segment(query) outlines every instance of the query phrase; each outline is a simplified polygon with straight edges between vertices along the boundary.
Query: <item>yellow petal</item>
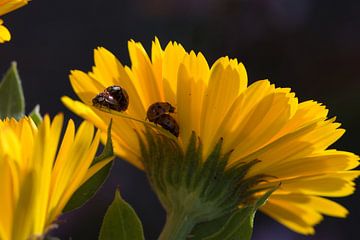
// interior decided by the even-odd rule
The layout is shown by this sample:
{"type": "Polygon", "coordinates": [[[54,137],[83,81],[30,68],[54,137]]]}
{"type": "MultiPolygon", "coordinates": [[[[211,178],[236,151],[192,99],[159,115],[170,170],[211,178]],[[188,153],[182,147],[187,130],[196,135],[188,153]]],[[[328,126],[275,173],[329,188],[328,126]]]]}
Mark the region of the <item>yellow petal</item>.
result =
{"type": "Polygon", "coordinates": [[[83,72],[78,70],[73,70],[70,75],[69,78],[70,78],[70,82],[74,90],[82,101],[87,104],[90,105],[92,104],[92,99],[99,93],[103,91],[106,87],[107,86],[104,86],[93,78],[90,77],[90,76],[83,72]]]}
{"type": "Polygon", "coordinates": [[[305,195],[301,194],[276,194],[276,191],[271,197],[271,199],[285,202],[289,202],[297,206],[312,209],[312,210],[325,215],[344,218],[348,213],[348,212],[344,207],[339,204],[335,202],[321,197],[305,195]]]}
{"type": "Polygon", "coordinates": [[[12,129],[8,127],[4,127],[1,129],[0,138],[0,152],[1,156],[11,156],[11,157],[15,162],[19,164],[21,161],[21,146],[19,141],[16,135],[12,129]]]}
{"type": "Polygon", "coordinates": [[[15,201],[18,195],[14,191],[15,189],[17,190],[20,188],[17,186],[14,190],[14,184],[18,184],[19,179],[15,180],[14,177],[18,177],[12,173],[12,169],[15,167],[10,165],[12,161],[0,153],[0,181],[2,185],[0,189],[0,239],[10,239],[11,233],[12,224],[15,205],[15,201]]]}
{"type": "MultiPolygon", "coordinates": [[[[90,146],[93,135],[93,129],[89,128],[84,122],[80,127],[70,148],[68,151],[68,158],[61,158],[59,164],[63,167],[61,167],[57,176],[57,181],[58,185],[53,187],[60,187],[63,189],[59,189],[61,195],[65,191],[67,187],[71,184],[75,174],[77,174],[75,170],[79,164],[81,166],[81,160],[86,156],[90,146]]],[[[57,196],[58,200],[64,196],[57,196]]],[[[57,201],[56,196],[54,196],[55,201],[57,201]]],[[[86,166],[85,167],[86,170],[86,166]]]]}
{"type": "Polygon", "coordinates": [[[301,128],[306,125],[310,122],[317,121],[322,121],[326,120],[328,112],[328,111],[325,106],[322,105],[314,101],[309,100],[311,101],[307,101],[299,103],[298,106],[296,113],[293,116],[287,123],[281,131],[275,136],[274,135],[274,139],[276,139],[282,136],[287,133],[295,131],[297,129],[301,128]]]}
{"type": "Polygon", "coordinates": [[[260,172],[264,173],[265,172],[271,174],[272,168],[284,161],[288,161],[291,159],[300,159],[304,157],[324,150],[344,133],[344,129],[338,129],[339,125],[329,120],[324,122],[322,121],[313,123],[308,126],[303,127],[293,132],[288,134],[268,145],[264,151],[254,157],[262,161],[261,163],[256,165],[251,171],[251,173],[256,174],[260,172]]]}
{"type": "MultiPolygon", "coordinates": [[[[152,65],[154,72],[154,74],[157,80],[156,81],[159,85],[159,90],[164,89],[163,84],[162,72],[163,70],[162,66],[163,62],[163,51],[162,49],[159,41],[156,37],[154,41],[152,41],[151,55],[151,59],[152,65]]],[[[163,100],[165,99],[163,91],[161,91],[161,99],[163,100]]]]}
{"type": "Polygon", "coordinates": [[[133,79],[138,79],[141,84],[141,92],[144,105],[146,108],[150,105],[155,102],[162,101],[164,100],[162,96],[162,89],[160,89],[160,83],[158,83],[149,58],[144,49],[140,43],[136,43],[133,41],[129,41],[128,44],[129,53],[132,64],[131,70],[133,74],[133,79]]]}
{"type": "MultiPolygon", "coordinates": [[[[101,85],[101,89],[97,89],[99,92],[92,92],[93,94],[92,98],[97,94],[102,91],[106,88],[110,86],[116,85],[121,87],[126,90],[129,96],[129,107],[127,111],[130,114],[136,117],[143,118],[145,115],[145,111],[144,104],[139,96],[139,91],[141,87],[141,80],[134,78],[132,80],[123,66],[113,54],[103,47],[100,47],[94,50],[94,57],[95,65],[93,68],[93,72],[89,73],[89,77],[95,79],[101,85]]],[[[83,83],[84,89],[88,89],[85,83],[83,83]]]]}
{"type": "Polygon", "coordinates": [[[172,104],[176,106],[177,81],[179,67],[183,60],[186,54],[186,52],[182,46],[182,45],[175,42],[169,42],[166,47],[163,53],[163,58],[162,73],[163,81],[164,95],[166,100],[172,104]]]}
{"type": "Polygon", "coordinates": [[[102,139],[104,143],[106,140],[106,133],[107,127],[111,119],[113,119],[112,138],[113,140],[114,150],[117,155],[125,159],[140,168],[143,168],[142,162],[140,160],[140,153],[136,135],[135,129],[141,129],[144,127],[138,123],[135,123],[127,119],[125,119],[119,116],[115,116],[109,113],[103,112],[95,108],[91,108],[82,103],[78,101],[75,101],[67,97],[62,97],[62,101],[67,107],[78,115],[91,122],[97,127],[103,131],[102,139]]]}
{"type": "MultiPolygon", "coordinates": [[[[283,92],[282,89],[273,89],[273,87],[269,86],[269,94],[265,95],[264,98],[250,109],[245,105],[243,105],[244,109],[249,109],[249,112],[241,110],[239,115],[243,114],[245,116],[237,116],[242,119],[241,126],[234,128],[234,126],[229,126],[230,130],[224,134],[224,139],[228,139],[225,143],[224,148],[228,150],[235,149],[230,160],[231,161],[236,161],[262,147],[270,141],[284,126],[291,117],[293,109],[297,107],[297,100],[291,93],[283,92]]],[[[245,92],[243,97],[247,98],[247,92],[245,92]]],[[[243,100],[245,102],[251,103],[251,101],[243,100]]],[[[250,94],[256,94],[256,92],[250,94]]]]}
{"type": "Polygon", "coordinates": [[[234,67],[231,61],[236,61],[226,58],[221,58],[212,66],[210,75],[208,88],[206,89],[202,105],[201,123],[200,136],[204,144],[204,157],[208,154],[219,139],[214,136],[221,125],[222,120],[233,103],[233,102],[240,92],[240,76],[238,72],[234,67]]]}
{"type": "Polygon", "coordinates": [[[191,103],[191,99],[192,92],[191,83],[193,80],[189,75],[184,65],[180,65],[178,76],[179,79],[177,89],[178,89],[177,96],[177,105],[176,107],[178,123],[179,123],[181,127],[180,134],[181,139],[185,142],[188,140],[191,133],[194,129],[193,128],[194,125],[192,115],[190,115],[191,103]]]}
{"type": "Polygon", "coordinates": [[[16,10],[16,9],[21,7],[27,4],[28,2],[28,0],[2,0],[0,3],[0,16],[12,11],[16,10]]]}
{"type": "Polygon", "coordinates": [[[85,119],[90,121],[99,128],[102,129],[107,129],[107,126],[105,122],[97,115],[94,112],[91,108],[82,103],[78,101],[73,100],[67,96],[63,96],[61,99],[64,105],[76,114],[85,119]]]}
{"type": "MultiPolygon", "coordinates": [[[[136,131],[143,131],[143,124],[138,122],[123,118],[123,117],[114,115],[109,113],[103,112],[93,107],[93,111],[100,116],[103,120],[107,122],[107,127],[111,119],[113,119],[112,132],[112,137],[114,144],[114,149],[116,154],[121,157],[127,160],[136,166],[140,166],[142,169],[142,164],[140,160],[140,150],[136,133],[136,131]]],[[[103,138],[103,142],[106,141],[105,133],[107,128],[103,129],[103,138]]]]}
{"type": "Polygon", "coordinates": [[[97,163],[90,167],[88,171],[81,184],[85,183],[88,180],[96,173],[105,166],[111,161],[112,161],[114,157],[110,157],[105,159],[100,162],[97,163]]]}
{"type": "Polygon", "coordinates": [[[355,186],[354,179],[360,175],[360,171],[340,171],[332,173],[315,175],[316,173],[312,176],[302,176],[296,177],[289,179],[277,179],[275,178],[266,183],[258,185],[262,187],[273,186],[273,184],[277,182],[281,182],[281,186],[280,189],[287,192],[298,193],[312,195],[334,197],[340,197],[347,196],[353,193],[355,189],[354,186],[355,186]]]}
{"type": "Polygon", "coordinates": [[[21,120],[20,119],[18,126],[20,127],[18,135],[20,142],[21,146],[25,146],[26,150],[24,149],[21,151],[22,155],[21,160],[22,158],[23,163],[21,165],[26,169],[30,168],[30,160],[33,153],[34,143],[35,133],[36,135],[37,130],[31,118],[25,118],[21,120]]]}
{"type": "Polygon", "coordinates": [[[332,150],[312,154],[301,158],[292,159],[294,158],[287,159],[283,161],[273,163],[271,167],[271,174],[279,179],[279,180],[289,178],[300,176],[313,175],[314,173],[314,169],[316,169],[316,174],[320,174],[339,171],[349,170],[354,168],[359,165],[359,157],[352,153],[340,151],[332,150]]]}
{"type": "Polygon", "coordinates": [[[11,35],[8,29],[3,25],[2,26],[2,21],[0,18],[0,43],[3,43],[7,41],[10,41],[11,37],[11,35]]]}
{"type": "MultiPolygon", "coordinates": [[[[52,178],[53,182],[57,177],[63,166],[63,165],[66,162],[62,159],[66,159],[70,157],[69,154],[70,150],[73,145],[74,138],[75,134],[75,126],[73,120],[70,119],[67,125],[67,127],[60,147],[55,162],[52,173],[52,178]]],[[[52,185],[52,190],[56,189],[56,185],[52,185]]],[[[56,199],[56,196],[52,198],[56,199]]],[[[53,184],[55,184],[54,181],[53,184]]]]}
{"type": "MultiPolygon", "coordinates": [[[[57,199],[55,199],[52,214],[55,216],[59,215],[73,194],[80,185],[84,178],[88,169],[92,162],[95,156],[96,151],[99,144],[100,136],[100,132],[99,130],[94,139],[93,140],[93,136],[94,130],[93,125],[86,121],[84,121],[80,126],[77,132],[73,143],[69,151],[69,156],[66,158],[64,158],[60,161],[63,161],[62,166],[57,177],[58,187],[58,191],[59,195],[57,199]]],[[[50,223],[53,219],[49,219],[50,223]]]]}
{"type": "Polygon", "coordinates": [[[197,56],[192,50],[189,55],[185,55],[183,61],[179,67],[177,85],[177,110],[176,108],[178,122],[181,127],[180,136],[185,146],[187,146],[187,142],[190,137],[191,132],[194,131],[198,134],[200,132],[201,122],[202,103],[210,72],[209,67],[205,58],[200,52],[197,56]]]}
{"type": "Polygon", "coordinates": [[[187,142],[190,137],[192,131],[200,132],[200,120],[202,108],[202,104],[198,104],[203,101],[204,92],[207,84],[209,73],[209,68],[205,59],[200,52],[197,56],[193,51],[190,54],[185,56],[183,62],[179,67],[177,86],[177,110],[176,108],[178,122],[181,127],[180,136],[185,146],[187,146],[187,142]]]}
{"type": "Polygon", "coordinates": [[[32,219],[40,213],[35,211],[37,210],[36,203],[36,194],[38,194],[35,189],[39,186],[37,186],[38,181],[36,179],[35,172],[32,171],[25,175],[20,192],[18,201],[15,209],[14,210],[14,222],[12,230],[12,239],[16,240],[29,239],[29,237],[34,235],[39,234],[39,235],[43,233],[43,228],[40,229],[36,228],[36,222],[32,219]],[[21,231],[18,230],[21,229],[21,231]]]}
{"type": "Polygon", "coordinates": [[[46,222],[47,210],[49,202],[49,198],[51,182],[51,175],[52,169],[54,162],[61,131],[62,128],[63,116],[62,114],[58,114],[54,119],[52,123],[50,121],[50,117],[46,114],[42,123],[39,128],[39,131],[36,137],[34,145],[35,146],[34,153],[32,158],[33,164],[35,181],[37,182],[36,192],[34,193],[35,199],[34,207],[37,211],[37,213],[34,217],[34,231],[41,233],[44,229],[45,224],[46,222]]]}
{"type": "Polygon", "coordinates": [[[48,222],[54,219],[56,215],[56,209],[58,206],[59,201],[65,188],[68,188],[64,183],[60,181],[59,175],[61,175],[67,163],[66,159],[70,159],[73,160],[73,156],[70,156],[71,152],[71,147],[72,149],[74,139],[75,131],[75,126],[73,121],[69,120],[63,139],[62,143],[59,150],[52,173],[51,181],[50,196],[51,201],[49,204],[49,210],[48,208],[49,215],[47,221],[48,222]]]}
{"type": "Polygon", "coordinates": [[[260,210],[276,220],[287,227],[296,232],[307,235],[315,233],[313,226],[321,221],[323,218],[320,214],[314,211],[309,208],[293,204],[287,201],[282,201],[275,199],[270,198],[264,206],[260,210]]]}

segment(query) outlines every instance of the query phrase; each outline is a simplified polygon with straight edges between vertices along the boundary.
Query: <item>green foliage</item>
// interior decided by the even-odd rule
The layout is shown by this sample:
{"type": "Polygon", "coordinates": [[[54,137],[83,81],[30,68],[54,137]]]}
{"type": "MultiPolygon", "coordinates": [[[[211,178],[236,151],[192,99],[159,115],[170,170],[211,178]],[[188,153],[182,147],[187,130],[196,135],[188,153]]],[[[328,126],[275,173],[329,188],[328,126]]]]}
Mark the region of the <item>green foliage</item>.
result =
{"type": "MultiPolygon", "coordinates": [[[[107,178],[112,167],[114,161],[111,161],[99,171],[95,174],[78,189],[73,195],[65,207],[63,212],[67,212],[80,207],[86,203],[92,196],[94,196],[97,191],[103,184],[107,178]]],[[[114,156],[111,135],[111,127],[112,123],[110,122],[108,129],[107,136],[107,141],[105,146],[101,154],[95,158],[92,164],[94,164],[114,156]]]]}
{"type": "Polygon", "coordinates": [[[111,136],[112,120],[111,120],[108,127],[107,132],[107,141],[104,148],[102,153],[99,156],[95,157],[94,161],[93,161],[92,165],[99,162],[112,156],[114,156],[112,140],[111,136]]]}
{"type": "Polygon", "coordinates": [[[109,207],[104,217],[99,236],[99,240],[125,240],[129,239],[134,240],[143,240],[144,238],[143,230],[142,225],[138,217],[132,207],[122,199],[118,190],[115,192],[115,197],[112,203],[109,207]]]}
{"type": "Polygon", "coordinates": [[[269,197],[278,187],[274,187],[268,191],[260,198],[255,201],[252,205],[241,208],[238,209],[229,214],[209,222],[202,223],[195,226],[191,234],[190,235],[189,239],[194,240],[250,240],[252,235],[253,229],[253,224],[256,211],[266,202],[269,197]]]}
{"type": "Polygon", "coordinates": [[[32,111],[29,115],[35,123],[38,126],[42,121],[42,117],[40,113],[40,105],[36,105],[32,111]]]}
{"type": "Polygon", "coordinates": [[[3,119],[7,117],[13,117],[19,119],[24,116],[25,108],[25,102],[20,78],[17,70],[17,66],[16,62],[12,62],[10,67],[0,83],[0,119],[3,119]]]}

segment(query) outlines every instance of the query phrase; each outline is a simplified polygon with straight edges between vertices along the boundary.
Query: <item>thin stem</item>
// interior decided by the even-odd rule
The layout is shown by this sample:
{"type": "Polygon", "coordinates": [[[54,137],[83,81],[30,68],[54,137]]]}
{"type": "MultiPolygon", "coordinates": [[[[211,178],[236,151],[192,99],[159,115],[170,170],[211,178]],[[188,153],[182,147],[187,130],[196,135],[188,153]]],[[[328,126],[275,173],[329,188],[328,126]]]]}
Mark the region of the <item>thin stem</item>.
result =
{"type": "Polygon", "coordinates": [[[113,110],[105,108],[102,108],[91,106],[91,108],[102,111],[103,112],[115,115],[128,119],[141,123],[157,130],[166,136],[176,141],[177,141],[177,138],[173,135],[171,134],[167,131],[160,127],[152,123],[132,117],[124,113],[123,113],[113,110]]]}
{"type": "Polygon", "coordinates": [[[159,237],[159,240],[185,240],[187,236],[195,225],[195,221],[194,220],[190,215],[186,213],[186,211],[176,210],[178,211],[173,211],[167,214],[167,217],[165,225],[159,237]]]}

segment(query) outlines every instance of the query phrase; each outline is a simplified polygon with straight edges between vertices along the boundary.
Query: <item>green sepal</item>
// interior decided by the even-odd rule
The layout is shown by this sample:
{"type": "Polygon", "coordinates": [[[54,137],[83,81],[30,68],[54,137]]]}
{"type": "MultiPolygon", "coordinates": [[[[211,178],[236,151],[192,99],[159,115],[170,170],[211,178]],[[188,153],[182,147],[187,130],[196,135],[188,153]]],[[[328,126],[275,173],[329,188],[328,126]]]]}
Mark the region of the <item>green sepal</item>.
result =
{"type": "Polygon", "coordinates": [[[40,113],[40,106],[38,103],[34,108],[29,115],[36,125],[38,126],[40,125],[42,121],[42,117],[40,113]]]}
{"type": "Polygon", "coordinates": [[[263,206],[272,193],[279,187],[277,186],[268,191],[250,205],[245,207],[239,208],[231,213],[219,218],[209,222],[201,223],[195,226],[192,232],[189,236],[189,239],[194,240],[250,240],[252,235],[253,229],[254,218],[257,211],[261,206],[263,206]]]}
{"type": "Polygon", "coordinates": [[[100,155],[95,157],[93,162],[92,165],[96,164],[97,163],[110,157],[114,156],[113,147],[113,145],[111,135],[112,124],[112,120],[111,118],[107,131],[107,141],[101,154],[100,155]]]}
{"type": "MultiPolygon", "coordinates": [[[[138,133],[139,140],[143,163],[150,182],[160,201],[164,207],[167,213],[167,220],[159,239],[181,239],[186,238],[194,226],[200,223],[214,220],[224,216],[228,216],[238,210],[238,206],[252,206],[255,200],[254,197],[258,192],[263,192],[265,189],[259,189],[258,185],[270,176],[262,175],[258,175],[247,177],[248,171],[256,164],[260,162],[257,158],[246,162],[238,162],[230,164],[229,161],[232,151],[222,152],[223,139],[220,139],[207,157],[203,159],[202,144],[201,140],[197,137],[195,132],[192,133],[185,151],[181,145],[176,141],[156,132],[147,126],[144,134],[138,133]],[[183,219],[182,224],[179,219],[183,219]]],[[[248,219],[252,211],[244,208],[241,212],[237,213],[243,219],[248,219]]],[[[248,224],[252,223],[251,218],[245,225],[248,224]]],[[[234,222],[239,222],[238,219],[234,222]]]]}
{"type": "Polygon", "coordinates": [[[7,117],[13,117],[18,120],[25,115],[25,103],[23,91],[20,78],[17,70],[17,66],[16,62],[12,62],[10,67],[0,83],[0,119],[4,119],[7,117]]]}
{"type": "MultiPolygon", "coordinates": [[[[103,184],[107,178],[111,169],[113,165],[113,161],[111,161],[95,174],[88,180],[74,193],[62,212],[67,212],[75,209],[80,207],[86,203],[90,198],[94,196],[97,191],[103,184]]],[[[92,165],[99,162],[114,156],[111,135],[111,130],[112,122],[110,122],[107,132],[107,141],[104,148],[102,152],[99,156],[95,157],[92,163],[92,165]]]]}
{"type": "Polygon", "coordinates": [[[133,208],[126,202],[122,199],[118,190],[116,190],[115,197],[113,201],[107,210],[105,215],[103,221],[100,231],[99,240],[118,240],[120,239],[143,240],[144,238],[143,228],[141,222],[133,208]]]}

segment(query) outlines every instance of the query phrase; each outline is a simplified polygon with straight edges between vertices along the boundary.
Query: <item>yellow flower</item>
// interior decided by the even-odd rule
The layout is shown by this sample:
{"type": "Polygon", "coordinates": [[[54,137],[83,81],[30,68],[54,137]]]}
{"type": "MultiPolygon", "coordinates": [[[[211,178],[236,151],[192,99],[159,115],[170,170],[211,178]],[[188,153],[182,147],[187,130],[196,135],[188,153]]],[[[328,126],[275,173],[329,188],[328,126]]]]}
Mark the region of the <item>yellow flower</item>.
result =
{"type": "Polygon", "coordinates": [[[0,19],[0,43],[2,43],[10,40],[11,38],[11,37],[10,33],[6,27],[1,24],[3,24],[3,20],[0,19]]]}
{"type": "MultiPolygon", "coordinates": [[[[17,9],[27,4],[28,2],[28,0],[0,0],[0,16],[1,16],[17,9]]],[[[0,43],[2,43],[10,40],[11,38],[10,32],[8,30],[4,25],[3,27],[3,22],[0,18],[0,43]]]]}
{"type": "Polygon", "coordinates": [[[61,98],[65,105],[75,113],[93,123],[105,132],[108,122],[113,118],[113,130],[112,135],[115,151],[118,155],[138,167],[143,168],[140,149],[135,129],[139,132],[144,128],[143,124],[112,114],[101,111],[92,106],[91,99],[107,87],[113,85],[118,85],[127,90],[130,101],[129,107],[125,114],[144,121],[147,109],[154,102],[168,102],[177,108],[173,115],[180,127],[179,143],[185,150],[193,130],[203,144],[203,160],[207,157],[219,140],[223,139],[222,153],[226,153],[233,150],[229,160],[228,167],[240,162],[249,162],[256,159],[261,161],[249,170],[247,177],[265,174],[273,177],[261,186],[268,186],[281,182],[279,189],[273,193],[267,203],[260,210],[294,231],[304,234],[314,234],[314,225],[321,221],[324,215],[344,218],[347,214],[347,210],[338,204],[323,197],[342,197],[352,194],[354,190],[354,179],[359,175],[359,171],[349,171],[358,166],[359,157],[353,153],[329,149],[329,146],[342,136],[344,132],[334,118],[328,119],[328,110],[322,105],[314,101],[299,102],[289,88],[277,88],[267,80],[261,80],[248,85],[247,73],[242,63],[227,57],[220,58],[210,68],[202,53],[186,52],[180,44],[171,41],[163,50],[156,38],[152,45],[151,57],[149,57],[141,44],[130,40],[128,46],[132,67],[123,66],[112,53],[101,47],[94,50],[95,65],[89,74],[78,70],[72,71],[70,77],[71,85],[82,102],[72,100],[67,97],[61,98]]]}
{"type": "Polygon", "coordinates": [[[90,167],[96,153],[100,137],[99,130],[94,137],[94,126],[88,122],[83,122],[75,135],[75,127],[72,119],[68,122],[65,134],[62,141],[59,141],[63,123],[63,117],[60,113],[51,122],[49,116],[45,117],[38,129],[30,118],[24,118],[18,121],[12,119],[0,120],[0,180],[1,184],[0,193],[0,240],[21,240],[35,238],[45,233],[60,214],[74,192],[88,179],[112,159],[102,161],[90,167]],[[58,151],[59,142],[62,142],[58,151]]]}

